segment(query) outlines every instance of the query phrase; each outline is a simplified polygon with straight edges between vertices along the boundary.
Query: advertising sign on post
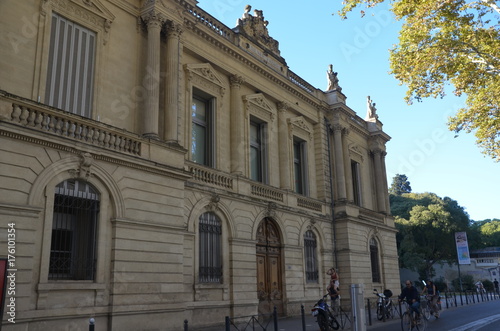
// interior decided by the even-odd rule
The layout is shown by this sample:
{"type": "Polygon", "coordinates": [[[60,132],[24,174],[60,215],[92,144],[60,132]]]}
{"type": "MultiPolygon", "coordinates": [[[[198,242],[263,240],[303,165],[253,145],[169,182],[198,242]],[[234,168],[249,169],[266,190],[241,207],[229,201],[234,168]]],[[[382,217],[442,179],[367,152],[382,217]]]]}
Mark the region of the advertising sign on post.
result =
{"type": "Polygon", "coordinates": [[[455,235],[456,246],[457,250],[458,262],[460,264],[471,264],[470,262],[470,258],[468,244],[466,232],[456,232],[455,235]]]}

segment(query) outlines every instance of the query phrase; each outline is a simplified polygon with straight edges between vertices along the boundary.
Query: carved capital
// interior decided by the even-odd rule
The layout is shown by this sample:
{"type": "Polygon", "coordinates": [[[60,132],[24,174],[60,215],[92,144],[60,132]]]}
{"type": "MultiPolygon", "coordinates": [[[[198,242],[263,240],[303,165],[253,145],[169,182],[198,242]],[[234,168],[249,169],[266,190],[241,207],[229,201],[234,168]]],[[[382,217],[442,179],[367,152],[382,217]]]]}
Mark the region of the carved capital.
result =
{"type": "Polygon", "coordinates": [[[162,29],[161,28],[166,21],[166,20],[165,16],[161,13],[155,10],[151,10],[141,15],[142,20],[146,23],[148,30],[156,28],[162,29]]]}
{"type": "Polygon", "coordinates": [[[232,75],[231,77],[230,75],[230,80],[231,88],[240,88],[241,84],[242,84],[246,81],[245,80],[242,76],[238,75],[232,75]]]}
{"type": "Polygon", "coordinates": [[[166,29],[167,37],[172,38],[179,38],[181,34],[182,34],[184,30],[182,26],[182,25],[172,21],[168,21],[166,24],[166,29]]]}
{"type": "Polygon", "coordinates": [[[280,113],[283,112],[287,111],[290,107],[290,105],[285,101],[281,101],[277,103],[277,108],[280,113]]]}
{"type": "Polygon", "coordinates": [[[333,131],[336,132],[342,133],[343,127],[339,124],[333,124],[332,127],[333,131]]]}

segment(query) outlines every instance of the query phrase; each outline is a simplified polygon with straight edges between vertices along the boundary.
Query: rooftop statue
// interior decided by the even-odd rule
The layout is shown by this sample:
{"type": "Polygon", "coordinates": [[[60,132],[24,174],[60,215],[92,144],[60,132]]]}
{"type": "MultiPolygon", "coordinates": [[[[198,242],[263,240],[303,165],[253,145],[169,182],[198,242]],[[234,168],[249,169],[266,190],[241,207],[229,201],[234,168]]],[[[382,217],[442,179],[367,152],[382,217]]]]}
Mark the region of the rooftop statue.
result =
{"type": "Polygon", "coordinates": [[[269,35],[267,27],[269,23],[264,17],[262,10],[254,9],[254,15],[251,15],[250,12],[252,8],[250,5],[247,5],[241,18],[238,19],[236,28],[234,30],[238,32],[241,32],[252,38],[256,41],[265,46],[279,56],[279,48],[278,50],[279,43],[271,37],[269,35]]]}
{"type": "Polygon", "coordinates": [[[339,82],[337,75],[338,73],[333,71],[333,65],[331,64],[330,63],[329,68],[327,71],[327,78],[328,84],[327,91],[333,90],[336,89],[340,89],[338,82],[339,82]]]}
{"type": "Polygon", "coordinates": [[[365,118],[365,120],[376,119],[378,119],[378,115],[376,113],[376,104],[371,100],[370,96],[367,96],[367,114],[365,118]]]}

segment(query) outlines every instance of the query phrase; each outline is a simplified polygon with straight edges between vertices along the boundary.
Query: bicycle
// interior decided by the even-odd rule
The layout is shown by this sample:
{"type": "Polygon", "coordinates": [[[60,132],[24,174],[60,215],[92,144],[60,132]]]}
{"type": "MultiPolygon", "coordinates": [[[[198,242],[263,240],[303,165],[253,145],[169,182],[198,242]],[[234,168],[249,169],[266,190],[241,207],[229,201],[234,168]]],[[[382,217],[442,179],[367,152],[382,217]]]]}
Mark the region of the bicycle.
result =
{"type": "Polygon", "coordinates": [[[401,326],[403,331],[410,331],[414,330],[423,331],[426,329],[427,325],[427,320],[423,314],[421,314],[420,318],[417,318],[416,313],[407,302],[403,302],[406,306],[406,310],[403,314],[401,320],[401,326]]]}
{"type": "Polygon", "coordinates": [[[426,295],[425,300],[426,303],[425,312],[424,316],[429,320],[431,316],[434,316],[437,320],[439,317],[439,310],[440,310],[439,306],[437,302],[439,299],[439,297],[436,298],[436,303],[432,295],[426,295]]]}

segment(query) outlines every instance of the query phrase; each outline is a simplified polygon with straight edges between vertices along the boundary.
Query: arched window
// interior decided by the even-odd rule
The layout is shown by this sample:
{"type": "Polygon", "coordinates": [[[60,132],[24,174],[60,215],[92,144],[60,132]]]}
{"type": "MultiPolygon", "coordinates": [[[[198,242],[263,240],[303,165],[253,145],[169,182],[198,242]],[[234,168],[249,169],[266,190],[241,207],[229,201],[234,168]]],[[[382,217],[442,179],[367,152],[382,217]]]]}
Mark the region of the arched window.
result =
{"type": "Polygon", "coordinates": [[[87,182],[76,180],[66,180],[57,185],[55,189],[49,269],[49,279],[55,280],[59,279],[70,280],[94,280],[96,267],[96,242],[97,224],[100,205],[100,196],[97,190],[87,182]]]}
{"type": "Polygon", "coordinates": [[[220,219],[213,213],[208,212],[201,215],[199,219],[199,281],[203,283],[222,283],[222,252],[221,245],[222,227],[220,219]]]}
{"type": "Polygon", "coordinates": [[[381,282],[380,268],[379,259],[379,251],[377,242],[375,238],[371,238],[370,243],[370,257],[371,261],[372,277],[372,281],[377,283],[381,282]]]}
{"type": "Polygon", "coordinates": [[[304,252],[305,260],[306,278],[306,282],[311,283],[317,283],[319,278],[317,258],[316,249],[317,246],[316,237],[312,231],[308,230],[304,235],[304,252]]]}

